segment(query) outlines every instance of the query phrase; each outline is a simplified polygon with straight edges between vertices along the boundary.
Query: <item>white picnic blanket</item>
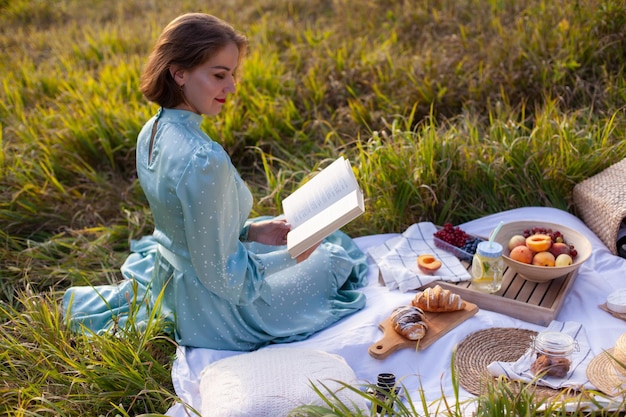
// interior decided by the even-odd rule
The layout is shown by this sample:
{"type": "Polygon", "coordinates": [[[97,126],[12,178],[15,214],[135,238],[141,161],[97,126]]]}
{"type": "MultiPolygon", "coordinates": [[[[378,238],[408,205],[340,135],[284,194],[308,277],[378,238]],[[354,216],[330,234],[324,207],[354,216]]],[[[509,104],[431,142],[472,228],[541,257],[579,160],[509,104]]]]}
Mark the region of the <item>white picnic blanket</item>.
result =
{"type": "MultiPolygon", "coordinates": [[[[317,349],[339,355],[351,366],[359,380],[365,383],[375,383],[378,374],[384,372],[394,373],[414,402],[420,402],[420,389],[428,402],[444,398],[454,398],[454,389],[451,378],[451,357],[454,347],[470,334],[479,330],[495,327],[523,328],[540,332],[544,327],[483,309],[474,316],[446,334],[425,350],[401,349],[382,360],[372,358],[368,353],[368,348],[383,336],[378,324],[388,317],[394,307],[408,303],[414,295],[413,291],[404,292],[389,289],[378,282],[379,269],[371,259],[368,285],[363,290],[368,300],[364,309],[303,341],[285,345],[271,345],[263,349],[289,346],[317,349]]],[[[573,321],[583,324],[592,354],[596,355],[613,347],[619,336],[626,331],[626,323],[597,307],[606,301],[607,295],[617,289],[626,288],[626,260],[613,255],[598,237],[578,218],[564,211],[552,208],[528,207],[498,213],[459,225],[464,230],[473,235],[488,236],[500,221],[535,220],[556,222],[575,229],[587,236],[593,247],[592,256],[580,267],[578,275],[556,319],[561,322],[573,321]]],[[[242,353],[179,346],[172,370],[172,379],[177,395],[188,406],[201,410],[199,390],[200,375],[205,366],[220,359],[242,353]]],[[[400,237],[399,233],[358,237],[355,241],[363,251],[383,244],[390,239],[400,237]]],[[[193,414],[182,404],[176,404],[166,414],[173,417],[187,417],[193,414]]],[[[460,387],[459,399],[474,397],[460,387]]]]}

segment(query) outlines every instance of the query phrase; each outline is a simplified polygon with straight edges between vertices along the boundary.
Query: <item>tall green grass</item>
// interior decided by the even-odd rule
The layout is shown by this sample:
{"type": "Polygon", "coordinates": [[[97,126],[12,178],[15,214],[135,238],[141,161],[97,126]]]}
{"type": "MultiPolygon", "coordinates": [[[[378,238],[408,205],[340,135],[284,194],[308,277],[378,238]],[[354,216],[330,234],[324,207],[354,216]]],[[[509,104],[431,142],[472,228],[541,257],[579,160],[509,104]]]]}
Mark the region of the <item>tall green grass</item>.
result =
{"type": "Polygon", "coordinates": [[[458,223],[506,209],[534,205],[558,207],[576,213],[570,194],[575,184],[626,157],[625,114],[626,11],[622,0],[412,0],[300,0],[164,1],[0,0],[0,145],[0,307],[2,311],[0,343],[3,359],[0,411],[8,415],[84,415],[88,409],[103,415],[163,412],[175,400],[167,371],[172,346],[159,337],[158,322],[148,343],[138,333],[116,347],[107,337],[83,338],[67,333],[59,317],[58,297],[68,285],[116,282],[131,239],[151,232],[151,215],[135,175],[134,149],[137,132],[156,109],[142,99],[138,85],[142,66],[160,29],[176,15],[190,11],[211,12],[227,20],[250,37],[250,49],[237,92],[218,117],[204,121],[205,130],[224,145],[256,196],[253,215],[280,213],[280,201],[340,153],[350,158],[367,200],[366,213],[344,229],[353,236],[400,231],[418,220],[458,223]],[[109,362],[116,357],[132,358],[139,369],[112,368],[123,380],[110,378],[109,362]]]}
{"type": "MultiPolygon", "coordinates": [[[[0,338],[3,348],[0,370],[3,382],[0,391],[0,407],[3,415],[53,415],[57,416],[74,415],[105,415],[115,410],[133,415],[138,413],[163,412],[165,406],[176,401],[169,379],[175,346],[174,342],[165,336],[161,321],[157,320],[155,315],[146,323],[139,323],[131,313],[129,320],[119,325],[113,334],[98,336],[91,333],[77,334],[64,327],[62,315],[55,296],[49,293],[37,293],[27,290],[19,295],[19,305],[11,307],[3,303],[0,307],[0,317],[3,323],[0,327],[0,338]]],[[[130,300],[136,310],[143,300],[130,300]]]]}

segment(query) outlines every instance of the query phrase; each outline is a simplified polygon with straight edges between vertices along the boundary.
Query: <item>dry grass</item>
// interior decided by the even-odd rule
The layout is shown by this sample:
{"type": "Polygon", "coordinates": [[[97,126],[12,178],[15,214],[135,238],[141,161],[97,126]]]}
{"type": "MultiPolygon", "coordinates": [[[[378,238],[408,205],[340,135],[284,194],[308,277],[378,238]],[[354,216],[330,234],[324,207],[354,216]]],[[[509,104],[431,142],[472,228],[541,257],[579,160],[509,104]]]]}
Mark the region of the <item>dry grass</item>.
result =
{"type": "Polygon", "coordinates": [[[104,415],[164,412],[174,399],[167,368],[172,345],[160,338],[158,322],[147,341],[136,334],[116,352],[107,338],[80,339],[67,334],[59,318],[58,295],[68,285],[116,281],[131,239],[152,231],[150,213],[135,177],[134,142],[142,123],[157,109],[143,101],[137,84],[142,65],[159,30],[176,15],[188,11],[208,11],[226,19],[250,36],[251,48],[237,96],[216,119],[205,121],[205,130],[225,146],[253,190],[257,202],[253,214],[279,214],[281,200],[320,165],[340,152],[350,158],[367,198],[367,213],[345,229],[354,236],[397,231],[419,220],[458,223],[501,210],[528,205],[547,205],[572,211],[571,190],[576,183],[626,156],[624,132],[626,13],[622,0],[529,0],[447,0],[431,1],[305,0],[155,1],[0,0],[0,128],[0,269],[1,345],[3,351],[0,411],[8,415],[83,415],[86,409],[104,415]],[[106,369],[118,354],[136,362],[140,369],[106,369]],[[109,378],[116,371],[121,379],[109,378]]]}

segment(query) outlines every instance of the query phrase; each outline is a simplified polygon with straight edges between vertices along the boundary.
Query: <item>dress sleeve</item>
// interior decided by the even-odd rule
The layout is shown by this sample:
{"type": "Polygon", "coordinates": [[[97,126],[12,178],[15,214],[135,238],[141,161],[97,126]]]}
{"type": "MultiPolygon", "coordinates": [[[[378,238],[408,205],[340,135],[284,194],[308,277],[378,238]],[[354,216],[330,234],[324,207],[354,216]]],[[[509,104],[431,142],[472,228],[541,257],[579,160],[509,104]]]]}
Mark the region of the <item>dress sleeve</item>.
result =
{"type": "Polygon", "coordinates": [[[239,239],[243,220],[248,216],[249,207],[241,207],[236,180],[236,171],[225,152],[208,149],[204,147],[195,153],[177,185],[177,193],[182,205],[185,231],[191,262],[198,278],[208,289],[223,298],[240,305],[250,304],[260,296],[269,302],[269,287],[264,280],[265,275],[294,264],[286,249],[277,250],[266,254],[256,254],[249,252],[239,239]]]}

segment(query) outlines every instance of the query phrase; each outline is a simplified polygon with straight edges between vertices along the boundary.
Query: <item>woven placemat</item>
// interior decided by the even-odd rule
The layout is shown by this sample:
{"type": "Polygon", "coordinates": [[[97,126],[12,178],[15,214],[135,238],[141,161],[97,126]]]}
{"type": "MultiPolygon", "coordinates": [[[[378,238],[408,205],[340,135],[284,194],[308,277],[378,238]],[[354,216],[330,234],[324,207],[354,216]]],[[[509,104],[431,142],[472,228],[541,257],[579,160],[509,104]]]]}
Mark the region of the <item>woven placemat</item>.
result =
{"type": "Polygon", "coordinates": [[[614,349],[610,349],[594,357],[589,364],[586,371],[589,381],[599,390],[610,396],[615,396],[620,393],[624,394],[626,391],[626,376],[619,373],[615,368],[613,360],[610,355],[613,355],[614,349]]]}
{"type": "Polygon", "coordinates": [[[621,223],[626,217],[626,159],[614,164],[597,174],[584,180],[576,185],[573,190],[573,198],[576,209],[582,219],[587,225],[605,244],[613,254],[617,254],[617,237],[621,223]]]}
{"type": "MultiPolygon", "coordinates": [[[[537,332],[525,329],[509,328],[491,328],[471,333],[457,347],[454,366],[461,386],[469,392],[475,395],[480,395],[487,392],[487,387],[494,382],[494,377],[489,373],[487,366],[494,361],[513,362],[517,361],[526,351],[530,347],[532,338],[537,332]]],[[[551,397],[561,392],[544,386],[534,385],[535,394],[541,397],[551,397]]]]}

